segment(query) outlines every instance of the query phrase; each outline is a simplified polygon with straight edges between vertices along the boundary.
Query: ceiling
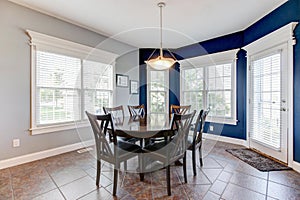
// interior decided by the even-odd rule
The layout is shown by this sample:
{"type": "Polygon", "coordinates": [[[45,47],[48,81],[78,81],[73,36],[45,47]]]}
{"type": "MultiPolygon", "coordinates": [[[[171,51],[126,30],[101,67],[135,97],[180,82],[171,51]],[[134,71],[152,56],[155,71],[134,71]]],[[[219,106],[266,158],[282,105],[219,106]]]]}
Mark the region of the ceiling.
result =
{"type": "MultiPolygon", "coordinates": [[[[73,0],[69,1],[55,0],[9,0],[17,3],[81,26],[134,46],[141,48],[152,47],[158,47],[160,39],[159,30],[159,8],[157,4],[161,0],[73,0]]],[[[261,0],[257,1],[251,0],[187,0],[183,1],[177,0],[163,0],[167,4],[163,9],[163,47],[172,48],[176,48],[239,31],[246,28],[288,0],[261,0]]]]}

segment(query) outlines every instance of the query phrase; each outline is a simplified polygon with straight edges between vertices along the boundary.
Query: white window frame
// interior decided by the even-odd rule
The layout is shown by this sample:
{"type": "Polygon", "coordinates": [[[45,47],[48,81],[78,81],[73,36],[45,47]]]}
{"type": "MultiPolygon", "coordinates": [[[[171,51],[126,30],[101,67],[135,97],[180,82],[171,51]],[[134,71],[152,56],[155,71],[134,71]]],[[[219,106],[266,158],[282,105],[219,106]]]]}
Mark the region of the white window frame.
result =
{"type": "MultiPolygon", "coordinates": [[[[26,31],[30,38],[31,54],[31,117],[30,126],[29,130],[31,135],[35,135],[40,134],[60,131],[89,126],[88,121],[81,116],[81,120],[76,122],[72,122],[60,123],[42,126],[38,126],[36,123],[36,96],[36,90],[35,92],[36,84],[36,51],[44,51],[74,57],[81,59],[81,66],[82,64],[82,60],[89,60],[109,64],[113,66],[113,86],[112,91],[113,91],[115,79],[114,77],[115,71],[115,61],[118,55],[110,52],[69,41],[44,34],[29,30],[26,31]]],[[[112,101],[113,103],[115,94],[112,94],[112,101]]],[[[81,92],[85,92],[85,89],[81,87],[81,92]]],[[[85,106],[81,105],[81,109],[85,106]]],[[[81,111],[81,115],[83,113],[82,109],[81,111]]]]}
{"type": "MultiPolygon", "coordinates": [[[[150,98],[151,86],[150,81],[151,83],[151,71],[161,71],[159,70],[155,70],[149,66],[147,66],[147,112],[151,113],[150,112],[150,104],[151,106],[150,98]]],[[[164,72],[165,80],[164,84],[167,89],[165,92],[166,92],[166,112],[168,115],[169,111],[169,70],[166,70],[162,72],[164,72]]],[[[156,91],[159,92],[161,91],[156,91]]]]}
{"type": "MultiPolygon", "coordinates": [[[[223,64],[232,63],[232,67],[231,84],[232,91],[231,96],[231,112],[232,118],[220,117],[213,117],[208,115],[207,120],[209,122],[219,123],[226,124],[235,125],[237,124],[236,101],[237,96],[236,95],[236,56],[238,49],[226,51],[207,55],[187,59],[180,61],[180,67],[181,71],[186,69],[199,68],[204,68],[203,72],[204,80],[208,79],[207,78],[207,68],[211,66],[221,65],[223,64]]],[[[208,109],[207,101],[208,89],[204,84],[203,93],[203,109],[208,109]]],[[[181,74],[180,83],[180,94],[183,98],[184,81],[184,80],[181,74]]],[[[180,98],[180,104],[185,105],[182,98],[180,98]]],[[[207,83],[207,81],[204,82],[207,83]]]]}

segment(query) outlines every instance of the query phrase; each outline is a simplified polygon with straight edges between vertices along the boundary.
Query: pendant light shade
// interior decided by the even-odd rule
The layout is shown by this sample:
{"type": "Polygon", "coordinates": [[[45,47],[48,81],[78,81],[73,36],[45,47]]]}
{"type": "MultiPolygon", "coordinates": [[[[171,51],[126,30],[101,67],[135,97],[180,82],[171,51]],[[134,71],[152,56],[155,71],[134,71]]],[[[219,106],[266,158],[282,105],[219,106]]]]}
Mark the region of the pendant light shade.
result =
{"type": "Polygon", "coordinates": [[[165,5],[165,3],[163,2],[161,2],[157,4],[160,9],[160,52],[159,56],[155,58],[151,58],[153,54],[152,52],[152,54],[147,61],[144,62],[151,67],[156,70],[166,70],[173,66],[177,61],[176,60],[172,53],[170,51],[170,55],[173,57],[165,57],[163,56],[162,41],[162,9],[165,5]]]}

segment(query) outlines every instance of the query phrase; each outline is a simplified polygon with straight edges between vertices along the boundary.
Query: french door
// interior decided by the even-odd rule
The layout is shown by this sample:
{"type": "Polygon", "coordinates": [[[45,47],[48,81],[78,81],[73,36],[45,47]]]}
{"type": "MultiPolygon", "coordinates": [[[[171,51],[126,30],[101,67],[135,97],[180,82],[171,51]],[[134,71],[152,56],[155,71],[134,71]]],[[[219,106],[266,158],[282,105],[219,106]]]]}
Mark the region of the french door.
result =
{"type": "Polygon", "coordinates": [[[288,122],[287,111],[288,106],[287,70],[287,48],[283,45],[261,53],[251,56],[250,55],[249,78],[249,111],[248,128],[250,139],[250,147],[262,152],[283,162],[287,163],[287,133],[288,135],[287,126],[288,122]]]}

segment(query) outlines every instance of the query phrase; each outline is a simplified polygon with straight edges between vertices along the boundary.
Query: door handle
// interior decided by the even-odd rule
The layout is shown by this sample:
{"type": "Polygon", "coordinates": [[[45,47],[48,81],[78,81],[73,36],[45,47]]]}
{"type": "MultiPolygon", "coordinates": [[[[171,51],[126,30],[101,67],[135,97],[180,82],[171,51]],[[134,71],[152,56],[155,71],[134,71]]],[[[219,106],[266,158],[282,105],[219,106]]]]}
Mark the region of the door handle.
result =
{"type": "Polygon", "coordinates": [[[286,111],[286,108],[281,108],[280,111],[286,111]]]}

